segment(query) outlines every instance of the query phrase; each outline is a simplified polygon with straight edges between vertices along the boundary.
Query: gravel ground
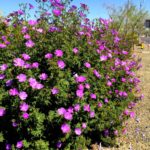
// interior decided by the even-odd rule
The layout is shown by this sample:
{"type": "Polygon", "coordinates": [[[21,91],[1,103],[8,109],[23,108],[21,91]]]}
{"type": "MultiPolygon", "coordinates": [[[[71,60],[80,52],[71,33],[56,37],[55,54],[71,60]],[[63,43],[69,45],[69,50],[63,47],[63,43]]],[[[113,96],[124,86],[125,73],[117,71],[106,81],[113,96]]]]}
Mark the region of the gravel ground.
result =
{"type": "Polygon", "coordinates": [[[139,77],[140,75],[141,80],[141,84],[142,92],[144,95],[144,99],[138,102],[133,110],[136,112],[136,116],[134,119],[130,119],[125,122],[127,125],[127,134],[122,136],[117,139],[117,142],[119,146],[119,148],[104,148],[100,146],[95,145],[94,144],[92,149],[95,150],[150,150],[150,47],[147,45],[144,50],[137,49],[135,52],[138,56],[142,58],[142,63],[143,67],[137,73],[139,77]]]}

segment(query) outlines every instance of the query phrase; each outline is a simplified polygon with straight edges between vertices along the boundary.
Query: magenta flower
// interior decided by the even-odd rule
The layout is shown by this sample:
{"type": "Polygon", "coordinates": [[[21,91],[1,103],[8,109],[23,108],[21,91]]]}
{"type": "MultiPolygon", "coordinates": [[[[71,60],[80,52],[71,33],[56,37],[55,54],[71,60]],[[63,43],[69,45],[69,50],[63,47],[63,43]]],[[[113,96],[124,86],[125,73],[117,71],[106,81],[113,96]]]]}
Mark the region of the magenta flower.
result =
{"type": "Polygon", "coordinates": [[[106,103],[110,102],[109,101],[108,98],[105,98],[104,101],[106,103]]]}
{"type": "Polygon", "coordinates": [[[78,89],[83,90],[84,90],[84,85],[83,84],[79,84],[78,87],[78,89]]]}
{"type": "Polygon", "coordinates": [[[1,107],[0,108],[0,117],[4,116],[4,115],[6,111],[6,109],[1,107]]]}
{"type": "Polygon", "coordinates": [[[29,9],[34,9],[34,6],[33,5],[29,3],[29,9]]]}
{"type": "Polygon", "coordinates": [[[53,95],[55,95],[59,93],[59,89],[54,87],[51,91],[53,95]]]}
{"type": "Polygon", "coordinates": [[[45,56],[46,59],[52,59],[53,58],[53,54],[49,53],[48,52],[45,56]]]}
{"type": "Polygon", "coordinates": [[[85,86],[86,89],[90,89],[90,84],[86,83],[85,86]]]}
{"type": "Polygon", "coordinates": [[[14,62],[14,66],[16,66],[23,67],[25,64],[24,60],[23,60],[20,58],[16,58],[12,61],[14,62]]]}
{"type": "Polygon", "coordinates": [[[39,90],[45,87],[44,86],[44,85],[40,83],[37,83],[35,87],[35,88],[39,90]]]}
{"type": "Polygon", "coordinates": [[[70,113],[73,113],[74,111],[73,107],[71,106],[66,110],[70,113]]]}
{"type": "Polygon", "coordinates": [[[83,108],[84,110],[85,111],[90,112],[90,105],[89,104],[85,104],[83,108]]]}
{"type": "Polygon", "coordinates": [[[57,62],[59,68],[64,69],[66,65],[64,62],[65,61],[59,60],[57,62]]]}
{"type": "Polygon", "coordinates": [[[57,112],[59,115],[64,115],[66,111],[66,109],[62,107],[58,109],[57,112]]]}
{"type": "Polygon", "coordinates": [[[57,9],[53,9],[52,11],[54,15],[58,17],[59,16],[61,15],[61,10],[57,9]]]}
{"type": "Polygon", "coordinates": [[[29,39],[31,38],[29,34],[25,34],[24,37],[24,38],[28,40],[29,39]]]}
{"type": "Polygon", "coordinates": [[[63,51],[58,49],[56,50],[55,50],[54,54],[58,57],[62,57],[63,55],[63,51]]]}
{"type": "Polygon", "coordinates": [[[29,20],[28,23],[29,25],[33,26],[37,25],[37,21],[35,20],[29,20]]]}
{"type": "Polygon", "coordinates": [[[26,100],[26,99],[28,96],[26,92],[22,91],[20,92],[19,93],[19,98],[22,100],[26,100]]]}
{"type": "Polygon", "coordinates": [[[36,44],[31,40],[29,40],[25,43],[26,47],[31,48],[36,44]]]}
{"type": "Polygon", "coordinates": [[[24,53],[23,52],[22,57],[24,60],[29,60],[30,58],[30,56],[28,54],[24,53]]]}
{"type": "Polygon", "coordinates": [[[82,98],[83,98],[84,94],[83,90],[78,89],[76,92],[77,97],[82,98]]]}
{"type": "Polygon", "coordinates": [[[89,62],[85,62],[84,65],[86,68],[91,68],[91,64],[89,62]]]}
{"type": "Polygon", "coordinates": [[[108,87],[112,86],[112,82],[111,81],[107,81],[107,86],[110,86],[108,87]]]}
{"type": "Polygon", "coordinates": [[[82,123],[82,127],[84,130],[87,126],[86,123],[82,123]]]}
{"type": "Polygon", "coordinates": [[[74,106],[74,110],[77,112],[81,111],[80,110],[80,104],[75,104],[74,106]]]}
{"type": "Polygon", "coordinates": [[[91,99],[96,99],[96,94],[92,93],[90,95],[91,99]]]}
{"type": "Polygon", "coordinates": [[[32,62],[32,68],[38,68],[39,67],[39,63],[38,62],[34,62],[33,64],[32,62]]]}
{"type": "Polygon", "coordinates": [[[29,118],[29,114],[25,112],[25,114],[24,112],[22,116],[24,119],[28,119],[29,118]]]}
{"type": "Polygon", "coordinates": [[[6,48],[6,45],[2,43],[0,43],[0,48],[6,48]]]}
{"type": "Polygon", "coordinates": [[[64,114],[64,118],[67,120],[72,120],[73,118],[72,114],[68,112],[65,112],[64,114]]]}
{"type": "Polygon", "coordinates": [[[0,67],[1,72],[2,71],[5,71],[8,67],[8,65],[6,64],[2,64],[0,67]]]}
{"type": "Polygon", "coordinates": [[[101,76],[97,70],[95,70],[93,71],[94,75],[98,78],[101,78],[101,76]]]}
{"type": "Polygon", "coordinates": [[[114,132],[114,136],[115,134],[117,137],[118,133],[118,130],[115,130],[114,132]]]}
{"type": "Polygon", "coordinates": [[[76,76],[76,82],[85,82],[86,81],[86,77],[82,76],[78,76],[77,78],[76,76]]]}
{"type": "Polygon", "coordinates": [[[17,148],[20,149],[23,147],[23,142],[22,141],[18,141],[16,145],[17,148]]]}
{"type": "Polygon", "coordinates": [[[102,107],[102,103],[100,102],[98,102],[98,107],[102,108],[100,107],[102,107]]]}
{"type": "Polygon", "coordinates": [[[125,115],[129,115],[129,111],[127,110],[128,109],[124,110],[123,114],[125,115]]]}
{"type": "Polygon", "coordinates": [[[23,102],[20,106],[20,110],[24,112],[28,111],[29,107],[29,105],[24,102],[24,104],[23,102]]]}
{"type": "Polygon", "coordinates": [[[135,112],[130,112],[130,118],[135,118],[135,112]]]}
{"type": "Polygon", "coordinates": [[[17,89],[15,88],[9,90],[9,95],[14,96],[18,95],[19,93],[17,89]]]}
{"type": "Polygon", "coordinates": [[[100,57],[101,62],[102,61],[105,61],[109,58],[107,56],[103,55],[101,56],[100,57]]]}
{"type": "Polygon", "coordinates": [[[81,136],[82,130],[81,132],[81,128],[75,128],[75,134],[79,136],[80,134],[81,136]]]}
{"type": "Polygon", "coordinates": [[[17,78],[19,82],[25,82],[26,80],[26,75],[24,74],[20,74],[15,78],[17,78]]]}
{"type": "Polygon", "coordinates": [[[78,48],[73,48],[73,51],[76,55],[78,52],[78,48]]]}
{"type": "Polygon", "coordinates": [[[40,79],[41,80],[45,80],[49,77],[48,76],[46,73],[42,73],[42,75],[41,73],[39,77],[40,79]]]}
{"type": "Polygon", "coordinates": [[[64,123],[63,125],[62,123],[61,129],[63,133],[69,133],[71,129],[70,130],[70,125],[66,123],[64,123]]]}
{"type": "Polygon", "coordinates": [[[95,117],[95,113],[96,112],[92,111],[90,113],[90,118],[94,118],[95,117]]]}

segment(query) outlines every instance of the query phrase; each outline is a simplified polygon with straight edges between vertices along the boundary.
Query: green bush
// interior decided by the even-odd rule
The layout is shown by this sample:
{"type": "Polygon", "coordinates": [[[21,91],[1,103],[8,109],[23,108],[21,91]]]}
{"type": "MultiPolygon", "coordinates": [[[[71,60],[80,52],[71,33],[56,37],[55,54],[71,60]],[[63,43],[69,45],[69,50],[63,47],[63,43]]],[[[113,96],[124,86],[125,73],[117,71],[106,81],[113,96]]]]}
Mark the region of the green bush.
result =
{"type": "MultiPolygon", "coordinates": [[[[2,149],[25,149],[36,150],[67,149],[83,149],[90,146],[93,143],[100,142],[106,146],[115,144],[115,137],[123,132],[122,122],[129,117],[134,117],[134,113],[130,110],[125,110],[126,107],[132,108],[137,98],[134,95],[134,89],[138,87],[139,79],[135,76],[135,71],[140,68],[139,64],[132,54],[131,49],[132,45],[122,38],[117,31],[112,28],[112,20],[99,19],[95,22],[90,21],[86,16],[88,9],[85,4],[81,4],[81,8],[78,9],[74,6],[70,6],[68,1],[63,2],[58,0],[52,0],[51,3],[44,1],[39,3],[42,7],[40,11],[40,17],[35,20],[25,20],[26,12],[24,9],[11,13],[8,17],[1,20],[0,27],[1,31],[0,48],[1,55],[0,58],[0,138],[2,149]],[[46,7],[50,7],[52,11],[50,16],[47,12],[46,7]]],[[[34,8],[30,4],[30,9],[34,8]]]]}

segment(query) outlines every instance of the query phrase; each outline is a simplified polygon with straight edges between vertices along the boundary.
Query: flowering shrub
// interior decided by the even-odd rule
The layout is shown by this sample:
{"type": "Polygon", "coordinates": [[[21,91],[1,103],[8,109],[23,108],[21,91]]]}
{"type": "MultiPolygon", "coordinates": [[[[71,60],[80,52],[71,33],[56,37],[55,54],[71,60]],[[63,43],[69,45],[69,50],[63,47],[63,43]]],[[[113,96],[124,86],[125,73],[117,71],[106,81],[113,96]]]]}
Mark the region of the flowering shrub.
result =
{"type": "Polygon", "coordinates": [[[115,137],[122,133],[126,133],[126,128],[122,126],[122,122],[129,117],[133,118],[136,115],[130,109],[134,106],[137,99],[134,94],[140,91],[138,84],[140,81],[136,76],[134,71],[141,67],[131,51],[132,45],[127,41],[111,26],[112,20],[99,19],[94,22],[90,21],[86,16],[88,9],[87,5],[81,3],[81,8],[77,9],[77,7],[69,5],[70,1],[52,0],[37,1],[40,5],[40,16],[35,20],[26,20],[26,8],[33,9],[35,8],[30,4],[15,12],[11,13],[8,17],[1,20],[0,27],[1,31],[0,46],[0,104],[0,137],[2,149],[10,150],[11,149],[32,149],[37,150],[41,149],[45,150],[54,149],[83,149],[87,147],[92,143],[101,142],[105,145],[115,145],[115,137]],[[46,7],[50,7],[52,11],[48,12],[46,7]]]}

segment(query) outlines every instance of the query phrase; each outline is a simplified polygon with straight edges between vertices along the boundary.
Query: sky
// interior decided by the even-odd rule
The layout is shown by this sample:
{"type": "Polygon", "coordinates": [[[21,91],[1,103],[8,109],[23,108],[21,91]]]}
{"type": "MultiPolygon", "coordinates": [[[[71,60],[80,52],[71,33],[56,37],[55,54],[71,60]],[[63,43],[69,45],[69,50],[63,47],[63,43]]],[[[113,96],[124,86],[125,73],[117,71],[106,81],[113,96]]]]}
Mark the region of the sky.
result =
{"type": "MultiPolygon", "coordinates": [[[[79,6],[81,4],[79,3],[84,3],[88,5],[90,10],[90,12],[88,16],[91,19],[96,18],[100,18],[100,17],[104,18],[108,18],[108,12],[105,6],[120,6],[124,4],[127,0],[74,0],[72,4],[79,6]]],[[[19,3],[30,3],[34,5],[34,6],[36,5],[35,0],[0,0],[0,11],[4,16],[10,13],[11,12],[19,9],[19,3]]],[[[139,6],[141,1],[142,1],[144,8],[150,12],[150,0],[132,0],[135,5],[139,6]]]]}

